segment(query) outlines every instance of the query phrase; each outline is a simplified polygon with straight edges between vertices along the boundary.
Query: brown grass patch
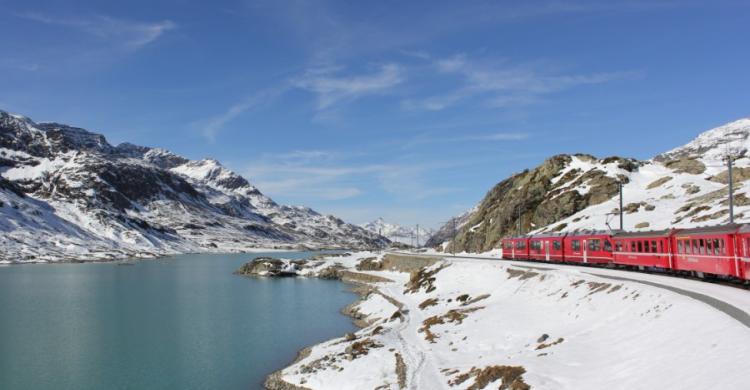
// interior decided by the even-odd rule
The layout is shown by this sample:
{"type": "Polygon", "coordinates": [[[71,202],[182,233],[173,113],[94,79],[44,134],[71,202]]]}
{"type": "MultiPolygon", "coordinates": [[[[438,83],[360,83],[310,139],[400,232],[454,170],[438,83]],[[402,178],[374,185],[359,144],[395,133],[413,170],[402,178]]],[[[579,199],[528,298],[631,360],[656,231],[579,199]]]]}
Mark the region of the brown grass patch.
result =
{"type": "Polygon", "coordinates": [[[470,390],[476,390],[483,389],[490,384],[498,380],[502,381],[498,389],[501,390],[529,390],[531,387],[523,381],[522,375],[527,371],[523,367],[519,366],[488,366],[483,369],[473,368],[465,373],[457,375],[455,378],[449,381],[450,386],[459,385],[474,377],[474,382],[466,389],[470,390]]]}
{"type": "Polygon", "coordinates": [[[539,350],[547,348],[561,343],[564,342],[564,338],[559,338],[555,341],[550,343],[542,343],[538,345],[535,349],[535,350],[539,350]]]}
{"type": "Polygon", "coordinates": [[[448,312],[442,315],[429,317],[423,321],[423,326],[417,331],[425,334],[425,339],[433,344],[438,337],[438,336],[431,331],[431,326],[440,325],[448,323],[453,323],[457,325],[461,324],[465,318],[467,318],[468,314],[483,308],[484,307],[475,307],[473,308],[449,310],[448,312]]]}
{"type": "Polygon", "coordinates": [[[398,384],[400,389],[405,389],[407,386],[407,376],[406,378],[407,371],[407,367],[402,357],[399,353],[395,353],[396,365],[396,372],[398,380],[398,384]]]}
{"type": "Polygon", "coordinates": [[[531,271],[527,271],[510,268],[507,268],[506,271],[509,274],[508,279],[517,278],[519,278],[519,280],[524,280],[529,279],[535,277],[539,275],[539,273],[531,271]]]}
{"type": "Polygon", "coordinates": [[[488,294],[483,294],[476,297],[468,299],[461,304],[461,306],[468,306],[475,303],[488,298],[492,295],[488,294]]]}
{"type": "Polygon", "coordinates": [[[588,282],[587,285],[590,291],[588,295],[592,295],[599,292],[609,289],[612,285],[609,283],[592,282],[588,282]]]}
{"type": "Polygon", "coordinates": [[[420,303],[418,307],[422,310],[423,310],[429,307],[437,305],[437,303],[440,301],[436,298],[429,298],[427,299],[421,303],[420,303]]]}
{"type": "Polygon", "coordinates": [[[434,282],[436,281],[435,275],[449,265],[444,264],[430,270],[426,267],[421,268],[416,272],[411,272],[410,279],[407,283],[404,293],[415,293],[424,288],[425,292],[429,293],[435,290],[434,282]]]}

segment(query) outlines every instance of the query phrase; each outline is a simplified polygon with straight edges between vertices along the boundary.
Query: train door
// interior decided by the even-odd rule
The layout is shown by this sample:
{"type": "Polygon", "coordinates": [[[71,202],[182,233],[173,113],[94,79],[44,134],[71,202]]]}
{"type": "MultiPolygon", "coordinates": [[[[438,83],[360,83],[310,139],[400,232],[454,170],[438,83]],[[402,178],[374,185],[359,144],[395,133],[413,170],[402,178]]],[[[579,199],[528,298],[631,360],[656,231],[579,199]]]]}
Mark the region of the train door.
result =
{"type": "Polygon", "coordinates": [[[588,249],[587,244],[587,240],[583,239],[585,240],[582,240],[583,261],[585,263],[587,263],[587,251],[588,249]]]}
{"type": "Polygon", "coordinates": [[[545,257],[546,261],[550,261],[550,243],[547,239],[545,242],[544,240],[545,248],[545,257]]]}

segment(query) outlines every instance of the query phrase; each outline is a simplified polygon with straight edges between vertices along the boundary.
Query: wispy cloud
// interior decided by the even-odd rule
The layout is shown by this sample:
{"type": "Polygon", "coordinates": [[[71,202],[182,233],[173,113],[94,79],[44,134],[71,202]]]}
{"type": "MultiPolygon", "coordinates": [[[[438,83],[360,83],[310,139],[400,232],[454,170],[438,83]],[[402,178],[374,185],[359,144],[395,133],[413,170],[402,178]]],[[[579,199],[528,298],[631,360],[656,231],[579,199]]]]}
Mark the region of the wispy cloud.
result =
{"type": "Polygon", "coordinates": [[[39,23],[73,28],[92,36],[127,49],[137,50],[156,40],[168,31],[175,29],[177,25],[171,20],[164,20],[156,22],[143,22],[120,19],[104,15],[82,16],[54,16],[46,14],[33,12],[15,14],[16,16],[39,23]]]}
{"type": "Polygon", "coordinates": [[[444,136],[428,133],[424,133],[403,141],[399,142],[402,147],[411,147],[419,145],[446,143],[471,142],[490,142],[513,141],[521,141],[529,138],[529,134],[521,132],[493,132],[495,133],[475,134],[469,134],[450,136],[444,136]]]}
{"type": "Polygon", "coordinates": [[[427,178],[431,172],[467,163],[463,161],[458,163],[448,162],[399,163],[393,162],[371,164],[349,161],[348,154],[316,150],[310,150],[263,156],[246,167],[244,173],[260,190],[279,197],[316,199],[323,200],[341,200],[356,197],[374,191],[384,191],[398,199],[420,199],[462,190],[458,188],[435,185],[429,182],[427,178]]]}
{"type": "Polygon", "coordinates": [[[331,67],[312,69],[301,77],[293,81],[294,86],[317,94],[318,109],[325,110],[337,103],[355,100],[366,95],[381,94],[405,80],[401,66],[391,63],[380,66],[375,72],[357,75],[340,75],[341,69],[331,67]]]}
{"type": "Polygon", "coordinates": [[[288,85],[284,83],[275,88],[271,88],[255,93],[236,103],[231,105],[222,113],[209,118],[205,120],[194,123],[193,126],[197,126],[204,137],[211,142],[214,142],[218,133],[225,125],[244,113],[271,103],[278,97],[284,94],[288,89],[288,85]]]}
{"type": "Polygon", "coordinates": [[[401,103],[405,108],[438,111],[457,104],[468,99],[481,98],[486,106],[496,108],[533,103],[543,96],[580,86],[598,84],[635,77],[639,73],[630,71],[587,74],[559,74],[538,64],[512,64],[505,61],[488,62],[472,61],[464,53],[454,56],[433,61],[433,65],[438,75],[457,76],[460,80],[458,87],[447,92],[419,99],[407,99],[401,103]]]}

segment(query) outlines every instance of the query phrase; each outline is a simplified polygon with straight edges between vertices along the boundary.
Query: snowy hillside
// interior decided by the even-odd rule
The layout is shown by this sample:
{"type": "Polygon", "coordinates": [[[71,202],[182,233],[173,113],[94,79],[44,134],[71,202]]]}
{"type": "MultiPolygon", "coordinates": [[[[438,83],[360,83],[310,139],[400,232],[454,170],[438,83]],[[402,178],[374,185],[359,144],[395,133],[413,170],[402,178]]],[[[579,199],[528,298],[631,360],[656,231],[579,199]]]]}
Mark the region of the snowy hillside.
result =
{"type": "Polygon", "coordinates": [[[363,228],[374,233],[380,234],[393,242],[399,242],[408,245],[424,245],[434,233],[434,230],[428,228],[420,227],[418,231],[416,226],[412,227],[406,227],[395,224],[385,222],[382,217],[376,220],[365,224],[359,225],[363,228]]]}
{"type": "Polygon", "coordinates": [[[746,389],[750,360],[748,320],[744,314],[750,307],[748,294],[740,289],[678,278],[601,269],[589,271],[557,264],[536,268],[517,262],[460,258],[442,259],[415,272],[414,262],[429,260],[425,257],[364,253],[317,262],[316,269],[304,269],[304,274],[315,275],[335,263],[350,270],[348,277],[371,283],[361,300],[347,310],[363,327],[360,331],[315,345],[301,353],[297,361],[268,378],[275,388],[339,389],[412,389],[601,390],[659,389],[663,390],[746,389]]]}
{"type": "Polygon", "coordinates": [[[332,216],[324,216],[308,208],[279,205],[240,176],[213,160],[191,161],[168,151],[129,144],[111,146],[103,136],[82,129],[54,123],[35,123],[27,118],[0,111],[0,216],[0,262],[110,259],[131,256],[150,256],[173,253],[211,251],[244,251],[259,247],[306,248],[334,247],[359,248],[385,246],[387,241],[377,235],[332,216]]]}
{"type": "MultiPolygon", "coordinates": [[[[705,132],[689,143],[645,161],[611,157],[600,159],[584,154],[553,156],[538,167],[515,174],[494,187],[477,207],[452,242],[456,251],[482,252],[495,248],[502,237],[519,234],[519,224],[521,233],[560,232],[583,230],[606,230],[619,228],[619,211],[618,181],[623,182],[624,208],[624,230],[654,230],[672,227],[690,227],[728,223],[728,176],[725,158],[728,154],[734,156],[735,222],[750,222],[750,158],[747,153],[750,146],[750,119],[742,119],[705,132]]],[[[431,239],[430,246],[436,246],[442,243],[431,239]]],[[[440,231],[453,228],[445,224],[440,231]]]]}
{"type": "MultiPolygon", "coordinates": [[[[734,158],[735,222],[750,222],[750,199],[747,194],[750,189],[750,159],[747,152],[750,147],[750,119],[742,119],[705,132],[686,145],[672,150],[643,163],[640,168],[632,172],[621,172],[626,178],[627,183],[623,186],[624,210],[624,229],[629,230],[655,230],[673,227],[691,227],[728,223],[728,171],[725,157],[731,154],[734,158]]],[[[620,200],[616,197],[608,201],[589,207],[539,231],[552,230],[605,229],[608,223],[614,228],[618,227],[619,222],[615,214],[618,210],[620,200]]],[[[600,166],[581,164],[582,172],[601,168],[600,166]]]]}

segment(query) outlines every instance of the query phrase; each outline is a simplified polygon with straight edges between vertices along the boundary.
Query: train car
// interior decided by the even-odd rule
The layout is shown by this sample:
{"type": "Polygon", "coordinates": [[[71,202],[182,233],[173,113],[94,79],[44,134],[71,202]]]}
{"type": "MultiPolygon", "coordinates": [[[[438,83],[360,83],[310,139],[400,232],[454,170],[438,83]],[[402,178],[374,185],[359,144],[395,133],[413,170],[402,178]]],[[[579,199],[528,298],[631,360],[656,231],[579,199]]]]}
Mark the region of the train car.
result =
{"type": "Polygon", "coordinates": [[[715,275],[742,278],[740,263],[739,252],[742,248],[736,245],[736,239],[743,236],[739,225],[733,224],[689,229],[679,229],[672,234],[673,262],[672,270],[693,272],[700,276],[706,273],[715,275]]]}
{"type": "Polygon", "coordinates": [[[736,234],[736,251],[737,259],[736,259],[738,271],[738,278],[750,281],[750,225],[742,225],[736,234]]]}
{"type": "Polygon", "coordinates": [[[578,233],[565,236],[563,241],[564,261],[568,262],[581,263],[600,264],[611,263],[613,260],[613,248],[611,239],[611,235],[604,233],[578,233]]]}
{"type": "Polygon", "coordinates": [[[510,237],[502,240],[502,248],[501,257],[507,259],[511,259],[528,260],[529,256],[528,237],[510,237]]]}
{"type": "Polygon", "coordinates": [[[529,257],[531,260],[552,261],[564,261],[564,256],[563,243],[565,236],[564,234],[558,234],[554,235],[541,235],[531,236],[529,239],[529,257]]]}
{"type": "Polygon", "coordinates": [[[614,247],[613,260],[614,264],[631,266],[670,269],[672,268],[671,230],[660,230],[662,231],[638,232],[621,232],[613,235],[614,247]]]}

